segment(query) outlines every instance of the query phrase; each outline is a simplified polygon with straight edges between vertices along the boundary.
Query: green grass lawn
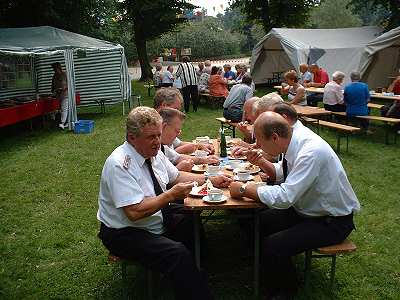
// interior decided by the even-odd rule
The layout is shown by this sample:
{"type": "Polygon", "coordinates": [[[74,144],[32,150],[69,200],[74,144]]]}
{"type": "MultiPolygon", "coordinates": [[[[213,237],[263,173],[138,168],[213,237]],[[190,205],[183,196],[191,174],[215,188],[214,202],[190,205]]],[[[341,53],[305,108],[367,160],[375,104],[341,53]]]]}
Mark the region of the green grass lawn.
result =
{"type": "MultiPolygon", "coordinates": [[[[125,118],[122,114],[122,106],[107,107],[106,114],[99,114],[100,108],[86,108],[79,111],[79,119],[91,119],[95,121],[94,133],[87,135],[77,135],[60,130],[53,124],[44,128],[34,123],[34,130],[28,130],[26,124],[9,127],[0,131],[0,291],[0,299],[81,299],[86,298],[119,299],[121,295],[121,280],[119,267],[107,263],[107,252],[97,237],[98,225],[96,218],[99,180],[104,161],[114,148],[124,141],[124,126],[125,118]]],[[[384,145],[383,132],[377,123],[377,132],[372,136],[356,136],[351,138],[349,152],[339,154],[362,207],[362,212],[355,217],[357,229],[350,237],[358,245],[358,251],[338,259],[335,291],[331,295],[328,290],[328,261],[314,260],[309,290],[301,290],[298,299],[400,299],[400,156],[399,145],[384,145]]],[[[252,295],[252,257],[246,241],[242,236],[234,220],[208,222],[206,226],[208,245],[204,265],[208,271],[212,288],[217,299],[249,299],[252,295]]],[[[222,115],[222,111],[201,106],[197,113],[189,113],[185,123],[182,138],[188,140],[200,135],[217,136],[219,125],[213,118],[222,115]]],[[[134,299],[143,299],[143,272],[133,267],[129,271],[134,299]]],[[[161,280],[158,294],[164,294],[163,299],[171,299],[168,284],[161,280]]],[[[145,105],[151,105],[152,101],[147,95],[147,91],[136,82],[133,86],[142,93],[145,105]]],[[[337,140],[332,132],[325,130],[320,134],[334,146],[337,140]]],[[[301,271],[303,256],[298,256],[297,261],[301,271]]],[[[266,93],[259,89],[258,94],[266,93]]]]}

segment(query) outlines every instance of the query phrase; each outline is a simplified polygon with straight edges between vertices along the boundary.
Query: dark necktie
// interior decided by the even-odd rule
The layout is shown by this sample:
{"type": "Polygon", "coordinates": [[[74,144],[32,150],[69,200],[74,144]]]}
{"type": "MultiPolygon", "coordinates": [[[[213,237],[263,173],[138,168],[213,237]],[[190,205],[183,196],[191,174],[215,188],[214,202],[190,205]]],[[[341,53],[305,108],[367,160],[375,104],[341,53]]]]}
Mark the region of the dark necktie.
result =
{"type": "Polygon", "coordinates": [[[283,171],[284,181],[285,182],[288,175],[288,168],[287,161],[284,155],[282,162],[283,171]]]}
{"type": "Polygon", "coordinates": [[[165,153],[165,147],[162,143],[161,145],[161,149],[162,153],[166,154],[165,153]]]}
{"type": "Polygon", "coordinates": [[[150,173],[154,188],[154,191],[156,195],[157,196],[163,193],[163,191],[156,177],[152,167],[151,161],[150,157],[149,159],[146,159],[145,161],[148,167],[148,169],[150,173]]]}

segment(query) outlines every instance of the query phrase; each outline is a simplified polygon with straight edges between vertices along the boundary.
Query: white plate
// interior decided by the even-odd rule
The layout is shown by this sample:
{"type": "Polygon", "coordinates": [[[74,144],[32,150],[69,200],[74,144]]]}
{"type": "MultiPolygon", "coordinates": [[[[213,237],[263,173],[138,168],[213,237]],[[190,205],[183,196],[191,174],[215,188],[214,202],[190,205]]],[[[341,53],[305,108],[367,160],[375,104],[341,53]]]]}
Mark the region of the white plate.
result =
{"type": "Polygon", "coordinates": [[[240,157],[236,157],[228,156],[228,159],[231,160],[247,160],[247,157],[245,156],[240,157]]]}
{"type": "Polygon", "coordinates": [[[253,175],[249,175],[249,177],[245,180],[239,180],[238,176],[236,174],[234,177],[233,175],[233,180],[238,181],[247,182],[245,181],[250,181],[254,179],[254,176],[253,175]]]}
{"type": "Polygon", "coordinates": [[[208,194],[206,197],[205,195],[202,199],[204,202],[212,204],[222,203],[226,201],[227,200],[227,196],[223,195],[222,194],[222,198],[219,200],[210,200],[208,194]]]}
{"type": "MultiPolygon", "coordinates": [[[[251,170],[244,169],[247,171],[251,174],[256,174],[262,170],[257,166],[254,167],[256,168],[252,168],[251,170]]],[[[238,168],[237,168],[233,170],[234,173],[238,173],[236,172],[240,169],[238,168]]],[[[231,168],[230,170],[232,170],[231,168]]]]}
{"type": "Polygon", "coordinates": [[[192,171],[194,172],[198,172],[201,173],[206,171],[206,168],[202,168],[202,165],[195,165],[192,167],[192,171]]]}
{"type": "Polygon", "coordinates": [[[204,174],[209,177],[213,177],[221,175],[225,174],[224,173],[222,170],[217,173],[215,174],[210,174],[206,172],[204,174]]]}
{"type": "Polygon", "coordinates": [[[202,197],[206,196],[204,194],[200,194],[198,193],[200,189],[200,187],[193,187],[190,193],[189,194],[190,196],[197,197],[202,197]]]}

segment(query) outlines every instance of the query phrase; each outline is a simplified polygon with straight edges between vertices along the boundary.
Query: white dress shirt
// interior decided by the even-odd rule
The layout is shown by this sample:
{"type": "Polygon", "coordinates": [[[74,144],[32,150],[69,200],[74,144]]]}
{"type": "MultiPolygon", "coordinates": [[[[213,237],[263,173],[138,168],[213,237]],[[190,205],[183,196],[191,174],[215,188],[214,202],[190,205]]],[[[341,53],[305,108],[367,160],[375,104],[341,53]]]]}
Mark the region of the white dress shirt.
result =
{"type": "Polygon", "coordinates": [[[344,99],[343,101],[344,95],[343,87],[334,81],[330,81],[330,82],[326,84],[324,88],[323,103],[329,105],[344,104],[344,99]]]}
{"type": "Polygon", "coordinates": [[[172,148],[174,149],[178,147],[182,142],[178,137],[176,137],[173,142],[172,144],[172,148]]]}
{"type": "MultiPolygon", "coordinates": [[[[153,184],[149,170],[144,158],[136,151],[134,147],[127,142],[115,149],[105,162],[101,176],[99,196],[99,207],[96,218],[108,227],[113,228],[136,227],[157,234],[162,234],[164,231],[162,214],[160,210],[149,216],[133,222],[124,214],[123,207],[143,202],[145,197],[154,197],[155,195],[153,184]]],[[[163,191],[166,191],[167,184],[175,181],[178,176],[179,172],[169,161],[160,150],[156,157],[152,157],[152,166],[156,177],[163,191]]]]}
{"type": "MultiPolygon", "coordinates": [[[[293,130],[292,137],[285,156],[288,168],[288,175],[285,182],[278,185],[258,187],[257,192],[261,201],[269,207],[279,209],[285,209],[292,207],[301,215],[313,217],[330,215],[331,216],[343,216],[360,210],[360,205],[356,196],[348,180],[342,165],[339,159],[327,142],[310,130],[299,127],[293,130]]],[[[282,166],[277,169],[277,179],[281,180],[283,176],[282,166]]]]}
{"type": "Polygon", "coordinates": [[[181,156],[180,155],[180,154],[176,152],[173,148],[173,146],[164,145],[164,153],[165,155],[173,165],[176,165],[181,156]]]}

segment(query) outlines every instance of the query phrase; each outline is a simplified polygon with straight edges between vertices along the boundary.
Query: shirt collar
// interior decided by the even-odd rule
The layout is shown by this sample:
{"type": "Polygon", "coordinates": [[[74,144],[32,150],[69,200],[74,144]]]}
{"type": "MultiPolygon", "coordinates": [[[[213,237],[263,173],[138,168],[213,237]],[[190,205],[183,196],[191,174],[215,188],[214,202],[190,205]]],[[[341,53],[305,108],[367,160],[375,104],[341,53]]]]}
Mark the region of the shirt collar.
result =
{"type": "Polygon", "coordinates": [[[126,141],[125,141],[123,145],[124,149],[126,150],[127,154],[132,156],[132,157],[138,164],[141,168],[144,164],[146,159],[140,154],[137,151],[131,144],[126,141]]]}
{"type": "MultiPolygon", "coordinates": [[[[296,154],[297,146],[298,142],[297,137],[294,131],[293,131],[291,139],[289,145],[285,154],[285,158],[288,160],[292,160],[295,156],[296,154]]],[[[296,123],[295,124],[296,126],[296,123]]]]}

